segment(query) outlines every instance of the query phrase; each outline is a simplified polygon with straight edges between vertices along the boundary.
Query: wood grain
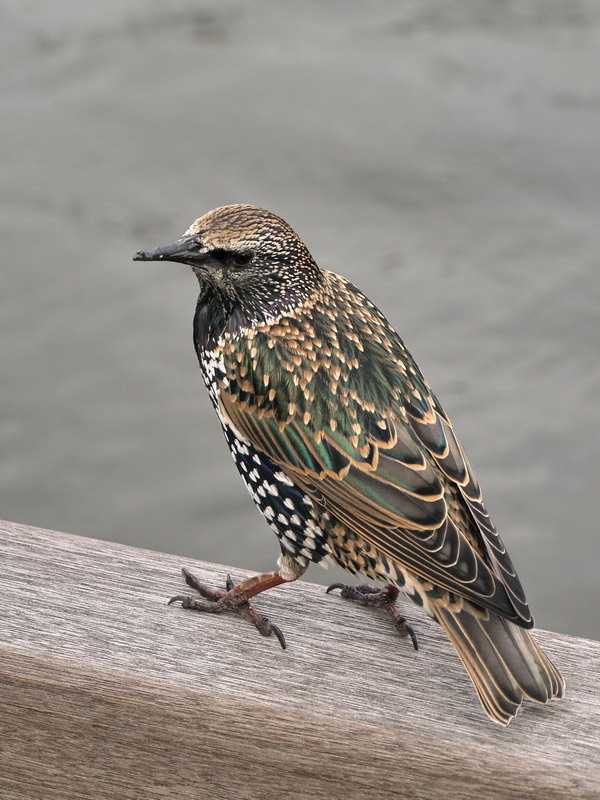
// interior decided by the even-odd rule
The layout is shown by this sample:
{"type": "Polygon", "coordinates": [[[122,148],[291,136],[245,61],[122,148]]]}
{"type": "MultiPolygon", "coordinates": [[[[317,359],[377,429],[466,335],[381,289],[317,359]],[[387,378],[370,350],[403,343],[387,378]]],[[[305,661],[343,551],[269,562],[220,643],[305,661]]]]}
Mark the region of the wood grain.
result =
{"type": "MultiPolygon", "coordinates": [[[[289,647],[283,652],[274,639],[263,639],[243,621],[231,615],[206,616],[166,605],[167,598],[184,590],[178,557],[5,522],[0,524],[0,593],[2,605],[0,628],[0,795],[7,800],[54,800],[247,799],[348,800],[514,798],[600,798],[600,643],[539,631],[536,635],[567,678],[567,698],[544,707],[528,704],[506,730],[495,726],[484,717],[467,677],[443,633],[414,607],[408,609],[422,645],[418,653],[396,636],[384,615],[324,594],[323,588],[303,582],[273,590],[258,599],[256,606],[283,627],[289,647]]],[[[228,568],[189,560],[184,565],[214,584],[222,585],[228,568]]],[[[236,579],[248,573],[232,568],[236,579]]]]}

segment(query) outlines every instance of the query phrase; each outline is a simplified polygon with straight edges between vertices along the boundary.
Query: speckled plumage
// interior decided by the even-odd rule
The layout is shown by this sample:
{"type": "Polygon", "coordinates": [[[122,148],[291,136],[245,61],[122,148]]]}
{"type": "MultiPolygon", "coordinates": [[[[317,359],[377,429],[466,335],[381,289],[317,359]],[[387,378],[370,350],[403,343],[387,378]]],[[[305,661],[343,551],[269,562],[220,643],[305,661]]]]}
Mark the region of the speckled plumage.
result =
{"type": "Polygon", "coordinates": [[[480,487],[450,422],[400,338],[379,310],[355,287],[339,275],[319,269],[301,240],[283,220],[261,209],[240,205],[217,209],[197,220],[177,243],[139,257],[183,261],[191,265],[199,279],[200,291],[194,323],[194,340],[204,379],[236,464],[254,500],[279,539],[281,580],[293,580],[312,562],[324,565],[335,561],[349,571],[398,586],[443,625],[473,681],[487,714],[504,724],[517,712],[524,695],[541,702],[563,693],[562,677],[525,630],[534,624],[518,576],[483,503],[480,487]]]}

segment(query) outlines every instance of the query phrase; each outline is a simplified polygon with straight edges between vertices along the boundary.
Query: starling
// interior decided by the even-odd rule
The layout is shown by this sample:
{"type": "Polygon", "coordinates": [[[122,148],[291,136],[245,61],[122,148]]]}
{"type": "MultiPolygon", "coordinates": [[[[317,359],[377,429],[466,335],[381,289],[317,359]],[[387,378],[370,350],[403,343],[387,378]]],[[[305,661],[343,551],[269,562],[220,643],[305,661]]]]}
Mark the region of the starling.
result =
{"type": "Polygon", "coordinates": [[[136,260],[164,260],[189,264],[199,281],[200,289],[194,320],[194,342],[202,374],[239,472],[261,513],[277,535],[281,551],[277,570],[246,579],[235,587],[229,577],[225,591],[210,588],[184,569],[185,580],[201,597],[175,596],[185,608],[209,612],[236,610],[267,636],[274,634],[285,647],[282,632],[250,605],[250,599],[266,589],[298,579],[312,562],[326,566],[335,562],[350,572],[384,583],[384,587],[334,585],[346,598],[385,609],[400,633],[417,643],[413,630],[394,604],[400,589],[443,626],[471,678],[487,716],[504,726],[515,716],[525,696],[540,703],[563,695],[565,683],[560,673],[530,635],[533,620],[514,566],[485,508],[477,478],[447,416],[401,339],[381,312],[347,279],[318,267],[301,239],[279,216],[247,204],[217,208],[195,221],[178,241],[136,255],[136,260]]]}

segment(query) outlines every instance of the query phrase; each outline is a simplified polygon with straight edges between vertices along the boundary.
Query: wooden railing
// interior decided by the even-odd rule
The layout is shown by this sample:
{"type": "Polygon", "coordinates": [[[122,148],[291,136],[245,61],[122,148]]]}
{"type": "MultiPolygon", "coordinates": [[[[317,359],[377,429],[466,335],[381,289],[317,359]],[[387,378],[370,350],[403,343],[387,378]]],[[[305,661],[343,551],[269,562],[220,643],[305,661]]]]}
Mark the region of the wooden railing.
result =
{"type": "MultiPolygon", "coordinates": [[[[106,542],[0,522],[0,796],[4,799],[85,800],[251,800],[389,800],[409,797],[418,800],[600,798],[600,643],[539,631],[536,635],[564,673],[568,687],[566,699],[542,707],[528,704],[506,730],[485,719],[464,670],[439,628],[416,609],[408,609],[419,636],[419,652],[397,636],[382,614],[324,594],[323,587],[301,582],[267,592],[255,604],[284,630],[289,648],[283,652],[274,638],[262,639],[246,622],[231,615],[203,615],[165,604],[169,596],[185,591],[180,572],[181,562],[213,584],[223,585],[227,568],[106,542]]],[[[237,579],[247,574],[232,568],[237,579]]]]}

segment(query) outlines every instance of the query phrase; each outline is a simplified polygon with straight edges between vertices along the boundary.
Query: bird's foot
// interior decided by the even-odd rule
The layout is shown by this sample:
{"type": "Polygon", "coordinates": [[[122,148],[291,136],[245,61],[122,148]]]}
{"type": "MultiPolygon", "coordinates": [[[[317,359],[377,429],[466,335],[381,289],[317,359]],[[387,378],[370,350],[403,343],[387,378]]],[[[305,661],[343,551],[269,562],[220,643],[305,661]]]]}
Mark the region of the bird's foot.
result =
{"type": "Polygon", "coordinates": [[[227,575],[225,591],[215,589],[203,583],[185,568],[181,568],[186,584],[198,592],[205,599],[197,599],[188,595],[178,595],[173,597],[168,601],[169,605],[176,602],[181,602],[183,608],[211,613],[218,613],[229,610],[237,613],[256,627],[261,635],[267,637],[274,634],[278,640],[282,648],[286,648],[285,638],[281,630],[266,617],[254,610],[248,601],[250,597],[265,589],[282,582],[272,579],[278,573],[269,573],[242,581],[239,585],[235,586],[230,575],[227,575]],[[262,582],[269,585],[260,586],[260,579],[268,579],[262,582]]]}
{"type": "Polygon", "coordinates": [[[366,606],[382,608],[391,619],[400,635],[403,637],[410,636],[415,650],[418,650],[418,643],[415,631],[398,609],[395,604],[399,591],[395,586],[388,584],[382,588],[367,584],[355,586],[335,583],[326,588],[328,593],[335,589],[341,589],[341,597],[352,600],[366,606]]]}

